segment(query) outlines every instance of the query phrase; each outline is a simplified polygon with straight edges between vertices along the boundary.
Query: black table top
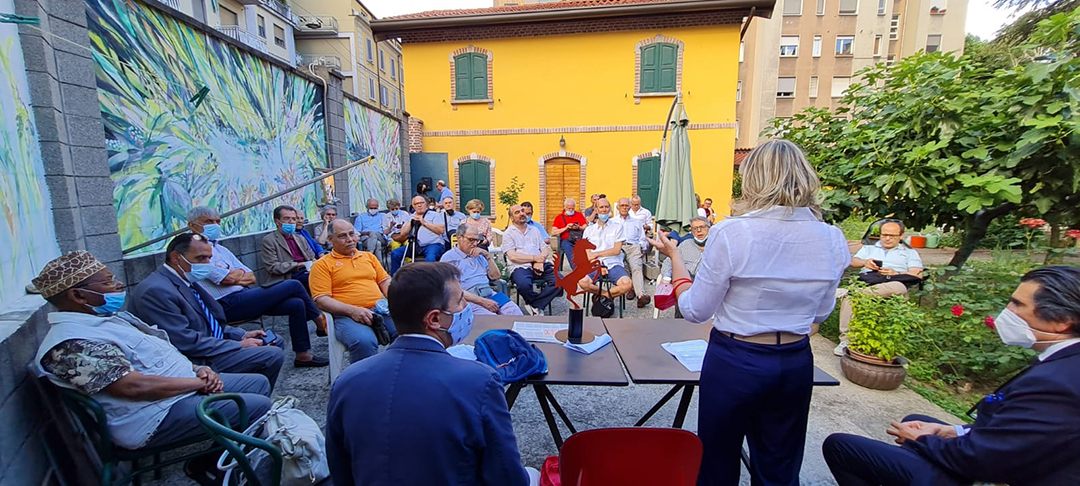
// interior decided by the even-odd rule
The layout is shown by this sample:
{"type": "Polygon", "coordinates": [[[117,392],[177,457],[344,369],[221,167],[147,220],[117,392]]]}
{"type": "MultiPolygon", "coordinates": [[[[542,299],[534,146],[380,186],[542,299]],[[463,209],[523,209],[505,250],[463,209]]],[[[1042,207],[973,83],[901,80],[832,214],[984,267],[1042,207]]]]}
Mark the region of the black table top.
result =
{"type": "MultiPolygon", "coordinates": [[[[673,356],[659,345],[666,342],[677,342],[698,339],[708,341],[712,326],[708,324],[694,324],[681,319],[604,319],[604,323],[633,382],[641,384],[696,384],[700,378],[700,373],[690,372],[673,356]]],[[[814,386],[839,386],[839,381],[815,366],[814,386]]]]}
{"type": "MultiPolygon", "coordinates": [[[[534,343],[545,355],[549,370],[543,377],[527,380],[531,382],[553,385],[580,385],[627,386],[629,382],[624,372],[614,345],[610,344],[588,355],[571,350],[560,344],[546,343],[534,343]]],[[[463,343],[470,344],[484,332],[494,329],[511,329],[515,321],[567,324],[568,316],[476,316],[471,332],[463,343]]],[[[583,323],[584,330],[600,336],[607,332],[602,319],[594,317],[585,317],[583,323]]]]}

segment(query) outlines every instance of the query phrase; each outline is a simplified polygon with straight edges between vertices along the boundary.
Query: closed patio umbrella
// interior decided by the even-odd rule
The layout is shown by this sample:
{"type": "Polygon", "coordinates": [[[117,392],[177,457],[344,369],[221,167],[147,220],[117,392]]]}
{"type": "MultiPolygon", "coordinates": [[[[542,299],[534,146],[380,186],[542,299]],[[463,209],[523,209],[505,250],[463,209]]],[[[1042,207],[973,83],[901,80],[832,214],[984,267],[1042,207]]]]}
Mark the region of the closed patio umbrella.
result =
{"type": "Polygon", "coordinates": [[[697,215],[695,193],[691,169],[690,146],[687,128],[689,121],[683,104],[679,102],[675,108],[675,118],[670,121],[671,134],[669,142],[662,153],[660,183],[656,214],[658,224],[669,229],[682,232],[689,226],[690,219],[697,215]]]}

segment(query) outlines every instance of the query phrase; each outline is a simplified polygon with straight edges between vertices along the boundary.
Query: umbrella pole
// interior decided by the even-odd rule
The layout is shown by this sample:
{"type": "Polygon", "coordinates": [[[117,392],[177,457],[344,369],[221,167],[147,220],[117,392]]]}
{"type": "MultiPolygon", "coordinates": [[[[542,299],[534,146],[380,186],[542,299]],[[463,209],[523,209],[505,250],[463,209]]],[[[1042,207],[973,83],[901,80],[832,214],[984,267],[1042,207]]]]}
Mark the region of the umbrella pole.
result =
{"type": "MultiPolygon", "coordinates": [[[[659,185],[663,185],[664,170],[666,159],[666,146],[668,131],[675,108],[681,100],[681,93],[678,93],[671,107],[666,121],[664,125],[660,154],[661,160],[659,185]]],[[[658,224],[657,222],[655,230],[659,231],[658,224]]]]}

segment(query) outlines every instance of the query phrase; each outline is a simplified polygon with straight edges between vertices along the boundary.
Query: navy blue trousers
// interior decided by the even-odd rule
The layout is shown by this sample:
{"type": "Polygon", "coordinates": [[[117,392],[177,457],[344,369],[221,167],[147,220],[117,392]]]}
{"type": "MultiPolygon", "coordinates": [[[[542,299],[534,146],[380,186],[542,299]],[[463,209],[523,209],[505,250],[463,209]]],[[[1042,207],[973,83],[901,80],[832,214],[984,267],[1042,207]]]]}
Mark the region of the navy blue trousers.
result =
{"type": "MultiPolygon", "coordinates": [[[[438,262],[445,249],[444,243],[435,243],[429,245],[417,246],[416,255],[414,262],[419,261],[422,256],[426,262],[438,262]]],[[[393,275],[401,267],[403,257],[408,254],[411,255],[411,250],[409,245],[404,245],[394,250],[391,254],[391,263],[390,274],[393,275]]]]}
{"type": "Polygon", "coordinates": [[[526,303],[538,309],[545,309],[556,297],[560,296],[563,292],[561,288],[556,286],[556,281],[554,271],[553,263],[544,263],[544,271],[541,276],[547,284],[538,292],[533,288],[532,281],[536,276],[531,268],[520,268],[516,269],[511,273],[510,277],[517,288],[518,293],[522,296],[526,303]]]}
{"type": "Polygon", "coordinates": [[[807,426],[807,420],[813,384],[813,359],[808,339],[786,345],[764,345],[735,340],[713,329],[701,372],[698,433],[703,445],[703,455],[698,482],[698,486],[735,485],[739,483],[742,445],[745,437],[749,447],[751,480],[753,485],[798,485],[807,426]]]}
{"type": "Polygon", "coordinates": [[[257,318],[264,315],[279,316],[288,316],[290,337],[293,352],[300,353],[310,350],[311,344],[307,322],[318,317],[321,313],[300,281],[289,279],[266,288],[255,287],[232,293],[219,299],[228,320],[234,322],[257,318]]]}
{"type": "MultiPolygon", "coordinates": [[[[823,455],[839,486],[938,486],[950,486],[971,485],[973,481],[960,479],[941,469],[910,448],[855,435],[838,433],[828,436],[822,446],[823,455]]],[[[934,423],[945,423],[937,419],[921,415],[910,415],[901,420],[905,422],[915,420],[934,423]]]]}

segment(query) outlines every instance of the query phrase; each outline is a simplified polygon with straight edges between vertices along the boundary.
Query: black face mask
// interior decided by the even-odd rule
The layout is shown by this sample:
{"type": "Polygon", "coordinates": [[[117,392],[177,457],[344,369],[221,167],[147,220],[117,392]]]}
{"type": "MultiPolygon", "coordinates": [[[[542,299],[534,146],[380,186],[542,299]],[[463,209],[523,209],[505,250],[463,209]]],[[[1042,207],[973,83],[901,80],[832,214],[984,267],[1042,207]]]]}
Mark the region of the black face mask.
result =
{"type": "Polygon", "coordinates": [[[454,215],[455,211],[452,209],[447,209],[446,212],[447,215],[452,216],[454,215]]]}

